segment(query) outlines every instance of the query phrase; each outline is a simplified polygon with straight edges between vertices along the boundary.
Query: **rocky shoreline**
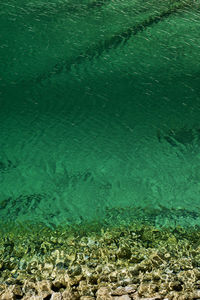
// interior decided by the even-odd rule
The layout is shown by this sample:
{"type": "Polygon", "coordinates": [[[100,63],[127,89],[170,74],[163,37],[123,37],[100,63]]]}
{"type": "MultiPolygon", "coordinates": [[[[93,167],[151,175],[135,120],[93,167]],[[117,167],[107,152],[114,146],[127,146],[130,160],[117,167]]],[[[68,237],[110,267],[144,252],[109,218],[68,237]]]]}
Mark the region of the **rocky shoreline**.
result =
{"type": "Polygon", "coordinates": [[[134,223],[127,228],[125,226],[105,228],[94,230],[95,226],[86,230],[84,226],[78,226],[74,228],[60,228],[52,231],[48,228],[33,226],[30,230],[14,229],[1,235],[0,242],[0,300],[6,300],[22,299],[27,300],[46,300],[50,299],[55,300],[115,300],[148,299],[154,300],[159,299],[176,299],[185,300],[200,299],[200,229],[186,229],[179,227],[172,229],[158,229],[150,225],[134,223]]]}

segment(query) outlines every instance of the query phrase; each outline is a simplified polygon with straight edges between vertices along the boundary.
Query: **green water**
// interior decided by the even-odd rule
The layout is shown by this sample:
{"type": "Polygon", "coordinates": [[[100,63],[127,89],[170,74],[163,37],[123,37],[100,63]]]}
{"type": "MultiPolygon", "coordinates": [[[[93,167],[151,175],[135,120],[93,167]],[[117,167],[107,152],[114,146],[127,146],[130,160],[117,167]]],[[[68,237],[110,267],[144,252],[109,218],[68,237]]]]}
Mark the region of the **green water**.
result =
{"type": "Polygon", "coordinates": [[[0,216],[2,222],[25,222],[43,223],[48,226],[95,221],[112,223],[121,222],[127,223],[133,219],[150,220],[156,225],[200,225],[200,84],[200,42],[199,38],[200,26],[200,0],[177,1],[105,0],[76,1],[52,0],[47,2],[40,0],[25,1],[9,0],[5,2],[1,0],[0,5],[0,145],[0,216]]]}

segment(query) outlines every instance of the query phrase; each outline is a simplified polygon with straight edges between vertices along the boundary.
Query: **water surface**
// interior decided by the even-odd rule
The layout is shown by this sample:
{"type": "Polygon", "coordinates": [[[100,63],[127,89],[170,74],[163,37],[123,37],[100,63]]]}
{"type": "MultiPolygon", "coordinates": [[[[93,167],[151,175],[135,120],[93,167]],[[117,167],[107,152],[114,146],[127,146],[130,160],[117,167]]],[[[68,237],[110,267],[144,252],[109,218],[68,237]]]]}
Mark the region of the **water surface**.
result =
{"type": "Polygon", "coordinates": [[[52,0],[47,3],[40,0],[28,1],[0,1],[0,40],[0,82],[1,88],[0,111],[0,214],[2,222],[14,221],[21,222],[28,221],[54,226],[61,224],[79,223],[92,220],[129,221],[134,218],[149,219],[156,225],[191,225],[200,224],[199,212],[200,168],[200,127],[199,116],[200,112],[199,85],[200,46],[199,39],[200,24],[199,1],[149,1],[145,3],[141,1],[60,1],[52,0]]]}

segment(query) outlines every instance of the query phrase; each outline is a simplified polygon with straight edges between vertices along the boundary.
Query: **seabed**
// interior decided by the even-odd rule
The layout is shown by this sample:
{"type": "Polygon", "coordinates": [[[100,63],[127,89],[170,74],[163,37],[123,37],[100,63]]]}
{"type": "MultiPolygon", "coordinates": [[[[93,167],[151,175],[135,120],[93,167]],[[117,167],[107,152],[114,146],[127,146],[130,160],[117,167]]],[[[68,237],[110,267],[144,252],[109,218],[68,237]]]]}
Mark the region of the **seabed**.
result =
{"type": "Polygon", "coordinates": [[[178,226],[160,228],[147,222],[138,221],[134,220],[127,225],[118,223],[114,226],[103,223],[92,222],[88,223],[84,222],[77,225],[70,225],[53,228],[46,227],[42,224],[33,225],[29,223],[15,226],[2,225],[0,243],[0,299],[47,300],[71,300],[91,300],[95,299],[99,300],[162,299],[200,299],[200,227],[194,226],[189,228],[178,226]]]}

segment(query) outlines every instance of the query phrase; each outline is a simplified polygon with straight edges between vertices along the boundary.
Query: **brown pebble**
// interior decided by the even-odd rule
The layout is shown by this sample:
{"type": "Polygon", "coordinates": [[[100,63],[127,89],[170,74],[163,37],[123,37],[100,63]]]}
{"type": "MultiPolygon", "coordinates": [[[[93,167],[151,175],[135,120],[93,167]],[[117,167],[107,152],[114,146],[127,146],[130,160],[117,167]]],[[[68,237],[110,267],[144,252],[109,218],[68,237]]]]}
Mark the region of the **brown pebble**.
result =
{"type": "Polygon", "coordinates": [[[135,286],[126,286],[125,289],[126,293],[131,294],[136,292],[136,290],[135,286]]]}
{"type": "Polygon", "coordinates": [[[100,300],[112,300],[113,298],[111,296],[110,289],[109,289],[106,287],[103,287],[99,288],[96,294],[97,298],[95,299],[100,300]]]}
{"type": "Polygon", "coordinates": [[[127,295],[123,295],[121,296],[117,296],[112,299],[114,300],[131,300],[131,298],[127,295]]]}
{"type": "Polygon", "coordinates": [[[14,300],[15,298],[13,293],[9,291],[7,291],[0,296],[0,300],[14,300]]]}
{"type": "Polygon", "coordinates": [[[192,297],[196,298],[200,298],[200,289],[196,290],[195,290],[193,294],[195,295],[192,297]]]}
{"type": "Polygon", "coordinates": [[[50,300],[62,300],[62,294],[59,292],[53,292],[51,296],[50,300]]]}
{"type": "Polygon", "coordinates": [[[134,288],[130,286],[125,286],[127,287],[119,287],[116,289],[112,291],[111,295],[114,296],[119,296],[123,295],[130,294],[134,293],[136,291],[135,288],[134,288]]]}
{"type": "Polygon", "coordinates": [[[121,287],[119,287],[111,292],[111,295],[114,296],[119,296],[127,294],[127,291],[126,293],[125,288],[120,286],[121,287]]]}
{"type": "Polygon", "coordinates": [[[71,292],[69,290],[65,290],[62,294],[62,299],[65,300],[73,300],[73,296],[71,292]]]}

